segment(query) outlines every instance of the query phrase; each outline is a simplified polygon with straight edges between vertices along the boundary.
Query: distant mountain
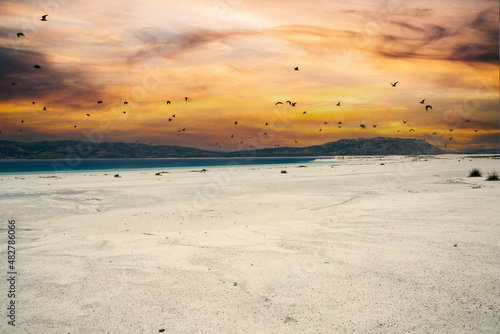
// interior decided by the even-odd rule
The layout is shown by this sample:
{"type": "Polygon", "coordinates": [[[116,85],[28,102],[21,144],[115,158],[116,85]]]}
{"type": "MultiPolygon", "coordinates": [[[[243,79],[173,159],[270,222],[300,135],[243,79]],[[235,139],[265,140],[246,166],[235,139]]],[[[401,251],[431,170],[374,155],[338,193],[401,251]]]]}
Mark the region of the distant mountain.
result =
{"type": "Polygon", "coordinates": [[[0,159],[74,159],[78,158],[91,159],[114,158],[175,158],[198,157],[244,157],[248,156],[261,157],[327,156],[352,155],[430,155],[446,153],[423,140],[417,139],[411,139],[378,137],[374,138],[344,139],[324,144],[304,147],[281,147],[251,150],[246,150],[230,152],[210,151],[180,146],[160,145],[149,145],[137,143],[126,143],[116,142],[96,143],[70,140],[64,141],[44,141],[27,143],[10,141],[0,141],[0,159]]]}

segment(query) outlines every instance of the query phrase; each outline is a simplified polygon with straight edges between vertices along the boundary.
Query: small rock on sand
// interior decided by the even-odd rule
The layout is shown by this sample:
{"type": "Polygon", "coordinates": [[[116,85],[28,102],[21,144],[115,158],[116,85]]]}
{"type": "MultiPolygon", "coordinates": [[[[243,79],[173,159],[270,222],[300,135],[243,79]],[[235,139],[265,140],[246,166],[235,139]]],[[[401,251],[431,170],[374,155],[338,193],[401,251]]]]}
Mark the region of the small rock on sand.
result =
{"type": "Polygon", "coordinates": [[[297,320],[293,318],[287,316],[284,321],[285,323],[292,322],[297,322],[297,320]]]}

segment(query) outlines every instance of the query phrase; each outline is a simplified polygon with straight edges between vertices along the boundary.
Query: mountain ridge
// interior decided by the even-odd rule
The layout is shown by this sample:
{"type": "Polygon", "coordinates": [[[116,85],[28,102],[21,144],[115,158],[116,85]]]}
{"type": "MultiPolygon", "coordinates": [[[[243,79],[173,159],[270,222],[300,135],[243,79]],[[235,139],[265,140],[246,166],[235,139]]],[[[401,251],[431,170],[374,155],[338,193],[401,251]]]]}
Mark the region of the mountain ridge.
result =
{"type": "Polygon", "coordinates": [[[447,153],[421,139],[392,138],[384,137],[377,137],[373,138],[343,139],[319,145],[314,145],[303,147],[282,147],[232,151],[212,151],[174,145],[150,145],[138,143],[108,142],[100,142],[96,143],[85,141],[69,140],[29,142],[0,141],[0,159],[55,159],[78,158],[83,159],[126,158],[180,158],[197,157],[201,158],[212,157],[288,157],[356,155],[431,155],[447,153]]]}

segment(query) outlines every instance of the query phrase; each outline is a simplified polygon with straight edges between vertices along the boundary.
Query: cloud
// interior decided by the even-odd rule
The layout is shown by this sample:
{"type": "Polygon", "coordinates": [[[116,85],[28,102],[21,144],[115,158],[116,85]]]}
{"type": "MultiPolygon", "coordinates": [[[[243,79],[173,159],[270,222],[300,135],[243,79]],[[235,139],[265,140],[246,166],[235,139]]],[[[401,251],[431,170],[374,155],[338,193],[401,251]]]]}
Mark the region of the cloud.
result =
{"type": "Polygon", "coordinates": [[[61,103],[73,103],[73,107],[78,106],[75,101],[83,102],[86,99],[97,95],[99,91],[102,91],[102,87],[91,85],[84,69],[59,69],[50,59],[47,55],[39,52],[24,50],[16,50],[0,46],[0,83],[5,88],[0,90],[0,99],[5,102],[7,101],[24,100],[31,102],[37,99],[57,101],[61,103]],[[34,65],[41,65],[39,69],[34,68],[34,65]],[[11,85],[13,81],[16,85],[11,85]]]}

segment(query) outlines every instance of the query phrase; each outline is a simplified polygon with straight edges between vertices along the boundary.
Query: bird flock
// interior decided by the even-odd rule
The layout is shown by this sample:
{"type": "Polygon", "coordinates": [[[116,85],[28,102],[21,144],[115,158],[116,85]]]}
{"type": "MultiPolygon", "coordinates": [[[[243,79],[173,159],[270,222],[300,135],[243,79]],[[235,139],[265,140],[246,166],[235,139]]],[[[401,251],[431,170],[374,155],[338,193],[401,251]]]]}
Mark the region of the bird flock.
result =
{"type": "MultiPolygon", "coordinates": [[[[293,102],[290,100],[284,101],[286,102],[278,101],[273,105],[275,106],[288,104],[291,108],[296,107],[298,102],[293,102]]],[[[420,104],[425,105],[425,111],[433,110],[433,107],[425,102],[425,99],[421,99],[420,104]]],[[[47,22],[48,13],[41,16],[40,21],[47,22]]],[[[26,38],[25,34],[22,32],[17,32],[17,38],[26,38]]],[[[177,115],[173,114],[168,117],[168,122],[172,122],[177,115]]],[[[393,88],[397,88],[399,81],[389,83],[393,88]]],[[[33,67],[38,70],[43,68],[38,64],[34,64],[33,67]]],[[[338,121],[336,125],[338,128],[342,128],[342,121],[338,121]]],[[[360,128],[364,130],[368,127],[364,124],[359,124],[360,128]]],[[[176,131],[180,133],[187,131],[185,127],[176,131]]],[[[172,100],[165,100],[166,105],[172,105],[172,100]]],[[[293,71],[299,71],[299,66],[294,66],[293,71]]],[[[416,132],[414,128],[410,128],[407,132],[416,132]]],[[[219,148],[222,148],[218,141],[214,144],[219,148]]],[[[338,107],[344,106],[342,105],[340,100],[336,105],[338,107]]],[[[97,104],[103,104],[103,100],[97,100],[97,104]]],[[[324,126],[329,125],[328,121],[323,121],[324,126]]],[[[189,97],[184,97],[184,102],[188,102],[189,97]]],[[[235,119],[234,126],[237,126],[239,121],[235,119]]],[[[308,111],[302,111],[301,115],[306,115],[308,111]]],[[[402,124],[407,124],[408,120],[402,120],[402,124]]],[[[128,105],[128,101],[124,101],[122,105],[128,105]]],[[[372,124],[372,128],[377,128],[377,124],[372,124]]],[[[86,117],[91,117],[92,114],[86,113],[86,117]]],[[[322,133],[323,127],[320,127],[318,131],[322,133]]],[[[437,134],[436,130],[432,134],[432,136],[438,135],[437,134]]],[[[268,135],[268,132],[263,132],[264,137],[268,135]]],[[[295,144],[299,143],[298,139],[294,139],[295,144]]],[[[36,105],[37,101],[32,101],[32,105],[36,105]]],[[[47,107],[43,106],[43,111],[47,111],[47,107]]],[[[265,122],[265,127],[269,126],[269,122],[265,122]]],[[[24,118],[19,123],[25,124],[24,118]]],[[[453,138],[451,135],[448,139],[450,142],[453,138]]],[[[465,123],[469,123],[471,120],[465,120],[465,123]]],[[[78,128],[75,123],[72,128],[78,128]]],[[[234,138],[234,132],[229,138],[234,138]]],[[[12,82],[11,85],[15,86],[16,82],[12,82]]],[[[275,147],[279,147],[279,144],[274,144],[275,147]]],[[[240,140],[240,145],[245,142],[240,140]]],[[[478,133],[477,128],[473,132],[478,133]]],[[[447,147],[448,142],[443,145],[447,147]]],[[[22,128],[18,130],[22,133],[22,128]]],[[[254,148],[251,144],[249,148],[254,148]]],[[[398,134],[400,131],[398,128],[397,130],[398,134]]],[[[452,132],[453,128],[448,130],[452,132]]],[[[122,114],[126,114],[125,110],[122,114]]],[[[252,137],[248,137],[250,140],[252,137]]],[[[0,134],[2,134],[1,129],[0,134]]],[[[150,142],[151,146],[152,142],[150,142]]]]}

